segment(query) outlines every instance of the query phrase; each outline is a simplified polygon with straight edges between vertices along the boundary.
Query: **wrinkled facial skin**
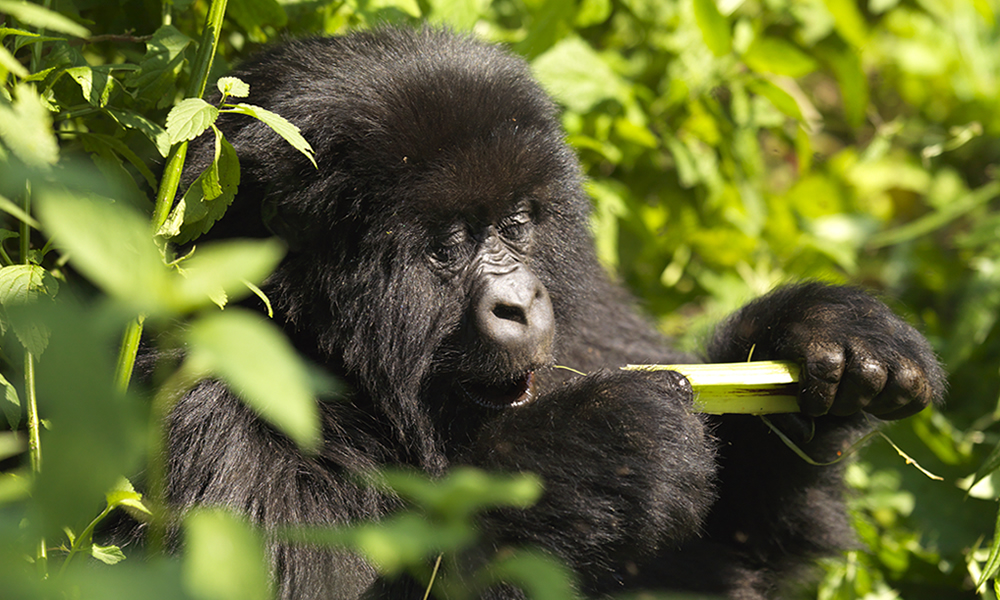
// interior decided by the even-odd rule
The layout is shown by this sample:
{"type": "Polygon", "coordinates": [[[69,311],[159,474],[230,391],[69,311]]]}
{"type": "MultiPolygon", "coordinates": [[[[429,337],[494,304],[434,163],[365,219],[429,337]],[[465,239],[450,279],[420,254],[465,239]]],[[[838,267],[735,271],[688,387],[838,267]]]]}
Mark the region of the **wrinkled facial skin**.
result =
{"type": "Polygon", "coordinates": [[[523,203],[497,222],[479,226],[463,221],[456,222],[435,239],[427,257],[431,268],[444,283],[460,282],[468,301],[458,332],[445,345],[445,355],[459,358],[454,365],[446,359],[447,370],[459,373],[458,385],[465,398],[490,409],[525,405],[534,398],[534,370],[551,364],[555,331],[555,318],[548,290],[528,264],[536,230],[531,205],[523,203]]]}

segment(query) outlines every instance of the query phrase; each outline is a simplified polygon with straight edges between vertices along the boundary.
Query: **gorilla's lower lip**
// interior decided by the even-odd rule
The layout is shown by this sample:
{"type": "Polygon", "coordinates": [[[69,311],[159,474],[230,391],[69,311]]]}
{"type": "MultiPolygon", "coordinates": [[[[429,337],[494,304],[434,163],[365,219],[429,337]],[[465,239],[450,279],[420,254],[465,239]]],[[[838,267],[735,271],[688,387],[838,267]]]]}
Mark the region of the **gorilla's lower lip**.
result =
{"type": "Polygon", "coordinates": [[[476,403],[487,408],[498,409],[523,406],[535,399],[535,392],[534,371],[529,371],[505,384],[493,385],[470,383],[460,383],[460,387],[469,398],[476,403]]]}

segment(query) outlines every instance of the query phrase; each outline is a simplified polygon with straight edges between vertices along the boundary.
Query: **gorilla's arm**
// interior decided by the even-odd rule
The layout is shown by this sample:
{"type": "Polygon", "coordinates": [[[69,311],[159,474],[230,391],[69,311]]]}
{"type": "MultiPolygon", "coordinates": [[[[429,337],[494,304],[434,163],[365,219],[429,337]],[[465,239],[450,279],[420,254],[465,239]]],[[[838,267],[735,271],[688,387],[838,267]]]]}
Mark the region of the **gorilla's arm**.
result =
{"type": "MultiPolygon", "coordinates": [[[[219,382],[205,381],[182,399],[172,412],[169,424],[168,502],[183,510],[196,506],[219,506],[232,509],[262,525],[266,533],[274,527],[292,524],[322,524],[345,523],[371,518],[389,511],[394,501],[368,487],[358,486],[348,472],[360,473],[373,469],[372,459],[386,452],[372,438],[353,427],[345,402],[322,403],[326,440],[351,437],[352,444],[327,443],[316,456],[305,456],[289,439],[270,428],[219,382]]],[[[269,541],[271,565],[280,599],[356,598],[373,582],[375,574],[371,566],[355,555],[286,544],[269,541]]]]}
{"type": "Polygon", "coordinates": [[[542,477],[546,490],[541,500],[529,509],[496,511],[485,519],[484,533],[494,544],[526,543],[546,548],[566,560],[583,579],[582,584],[592,591],[608,585],[629,562],[636,562],[658,550],[661,543],[675,544],[696,535],[713,498],[714,452],[701,418],[691,412],[692,393],[688,381],[675,372],[647,373],[601,371],[576,380],[522,408],[506,411],[485,426],[469,459],[475,465],[491,470],[535,472],[542,477]]]}
{"type": "MultiPolygon", "coordinates": [[[[831,463],[881,420],[906,417],[941,399],[944,387],[944,375],[927,341],[881,302],[856,289],[812,284],[784,287],[744,307],[719,328],[709,348],[709,358],[715,362],[780,359],[797,361],[803,366],[800,399],[803,415],[771,416],[771,422],[795,441],[817,463],[831,463]]],[[[735,555],[756,577],[750,584],[760,592],[789,579],[789,572],[813,557],[826,555],[845,546],[851,535],[842,504],[842,466],[812,466],[794,453],[756,416],[729,415],[713,419],[715,434],[719,440],[719,497],[706,523],[706,540],[724,547],[711,550],[735,555]]]]}

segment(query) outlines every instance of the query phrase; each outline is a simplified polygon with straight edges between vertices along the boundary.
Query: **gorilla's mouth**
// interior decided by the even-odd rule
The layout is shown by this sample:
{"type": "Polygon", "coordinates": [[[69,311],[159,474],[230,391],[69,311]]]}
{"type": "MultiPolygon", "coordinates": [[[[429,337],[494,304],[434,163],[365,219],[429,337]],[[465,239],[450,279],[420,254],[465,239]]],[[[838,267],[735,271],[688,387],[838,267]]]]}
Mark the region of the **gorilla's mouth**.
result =
{"type": "Polygon", "coordinates": [[[535,399],[535,390],[534,371],[528,371],[522,375],[502,384],[459,383],[466,396],[474,402],[487,408],[500,409],[523,406],[535,399]]]}

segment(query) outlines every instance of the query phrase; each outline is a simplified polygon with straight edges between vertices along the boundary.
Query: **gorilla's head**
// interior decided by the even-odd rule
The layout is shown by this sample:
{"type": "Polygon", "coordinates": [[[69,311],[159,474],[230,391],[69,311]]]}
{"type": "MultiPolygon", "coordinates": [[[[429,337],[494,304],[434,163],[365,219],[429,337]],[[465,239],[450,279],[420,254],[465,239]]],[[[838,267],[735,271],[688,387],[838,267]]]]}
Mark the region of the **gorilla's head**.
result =
{"type": "MultiPolygon", "coordinates": [[[[594,263],[586,222],[589,203],[582,191],[577,160],[565,144],[553,103],[532,78],[527,64],[495,47],[440,30],[390,30],[333,38],[298,41],[258,56],[233,74],[250,83],[250,101],[295,122],[314,149],[318,169],[259,122],[227,114],[218,123],[241,157],[242,180],[231,213],[215,227],[223,236],[279,235],[291,251],[265,288],[286,327],[301,348],[379,398],[394,397],[387,411],[420,411],[418,405],[471,402],[499,408],[531,401],[534,370],[552,363],[561,331],[574,316],[575,299],[588,285],[594,263]]],[[[196,147],[196,168],[205,164],[210,143],[196,147]]]]}

